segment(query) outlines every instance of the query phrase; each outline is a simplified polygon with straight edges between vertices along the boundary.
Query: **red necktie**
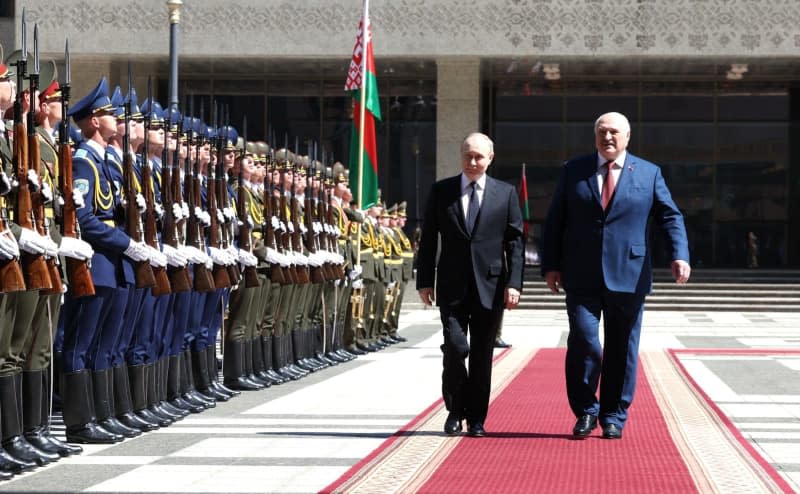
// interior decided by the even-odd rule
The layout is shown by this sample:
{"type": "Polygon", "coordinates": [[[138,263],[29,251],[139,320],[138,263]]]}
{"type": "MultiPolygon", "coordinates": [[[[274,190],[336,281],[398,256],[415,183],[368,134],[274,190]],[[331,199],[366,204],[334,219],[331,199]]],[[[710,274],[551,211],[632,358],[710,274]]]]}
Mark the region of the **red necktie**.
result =
{"type": "Polygon", "coordinates": [[[603,184],[601,196],[601,203],[604,210],[606,210],[613,196],[616,185],[616,180],[612,172],[614,161],[609,161],[604,166],[606,167],[607,171],[603,184]]]}

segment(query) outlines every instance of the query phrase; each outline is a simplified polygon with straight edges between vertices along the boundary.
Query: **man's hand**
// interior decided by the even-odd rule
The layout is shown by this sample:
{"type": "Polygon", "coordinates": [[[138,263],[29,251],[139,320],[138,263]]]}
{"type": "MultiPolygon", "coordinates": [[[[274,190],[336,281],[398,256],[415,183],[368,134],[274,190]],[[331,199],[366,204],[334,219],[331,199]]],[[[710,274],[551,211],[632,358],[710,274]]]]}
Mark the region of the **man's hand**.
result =
{"type": "Polygon", "coordinates": [[[678,284],[685,284],[689,279],[691,271],[691,267],[686,261],[680,260],[674,260],[671,264],[671,269],[673,277],[678,284]]]}
{"type": "Polygon", "coordinates": [[[558,293],[561,286],[561,271],[550,271],[545,274],[545,280],[548,287],[552,293],[558,293]]]}
{"type": "Polygon", "coordinates": [[[435,300],[434,289],[430,287],[422,288],[418,290],[419,295],[422,301],[426,305],[431,306],[435,300]]]}
{"type": "Polygon", "coordinates": [[[514,288],[509,287],[504,290],[504,297],[505,307],[510,310],[516,308],[519,303],[520,299],[520,291],[514,288]]]}

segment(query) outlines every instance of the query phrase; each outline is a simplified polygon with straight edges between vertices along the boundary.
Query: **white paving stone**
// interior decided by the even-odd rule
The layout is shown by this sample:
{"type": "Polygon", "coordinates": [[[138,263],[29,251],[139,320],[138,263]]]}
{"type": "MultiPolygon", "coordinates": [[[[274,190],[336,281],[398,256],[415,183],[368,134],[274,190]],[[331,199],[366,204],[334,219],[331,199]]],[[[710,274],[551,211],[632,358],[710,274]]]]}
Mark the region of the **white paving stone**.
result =
{"type": "Polygon", "coordinates": [[[175,452],[170,457],[236,457],[259,458],[347,458],[351,459],[364,457],[383,442],[382,438],[345,437],[338,438],[317,437],[309,438],[287,438],[279,437],[257,438],[219,438],[201,440],[191,446],[175,452]]]}

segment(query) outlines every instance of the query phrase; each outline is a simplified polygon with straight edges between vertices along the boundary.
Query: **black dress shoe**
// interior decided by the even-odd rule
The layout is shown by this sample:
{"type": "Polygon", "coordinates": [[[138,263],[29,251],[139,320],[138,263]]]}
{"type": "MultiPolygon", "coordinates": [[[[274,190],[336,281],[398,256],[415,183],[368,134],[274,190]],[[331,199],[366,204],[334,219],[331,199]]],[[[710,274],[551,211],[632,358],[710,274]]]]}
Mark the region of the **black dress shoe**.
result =
{"type": "Polygon", "coordinates": [[[597,426],[597,417],[593,415],[585,414],[578,418],[577,422],[573,428],[573,436],[580,437],[587,437],[597,426]]]}
{"type": "Polygon", "coordinates": [[[494,343],[494,347],[497,348],[508,348],[512,346],[511,344],[507,343],[501,338],[498,337],[495,341],[494,343]]]}
{"type": "Polygon", "coordinates": [[[617,426],[618,425],[612,424],[607,425],[603,426],[603,430],[602,437],[606,439],[621,439],[622,435],[622,429],[617,426]]]}
{"type": "Polygon", "coordinates": [[[462,431],[462,419],[458,416],[451,413],[447,418],[444,426],[444,430],[445,434],[450,435],[456,435],[462,431]]]}
{"type": "Polygon", "coordinates": [[[482,423],[478,422],[476,423],[468,425],[468,435],[474,437],[486,437],[486,432],[482,423]]]}

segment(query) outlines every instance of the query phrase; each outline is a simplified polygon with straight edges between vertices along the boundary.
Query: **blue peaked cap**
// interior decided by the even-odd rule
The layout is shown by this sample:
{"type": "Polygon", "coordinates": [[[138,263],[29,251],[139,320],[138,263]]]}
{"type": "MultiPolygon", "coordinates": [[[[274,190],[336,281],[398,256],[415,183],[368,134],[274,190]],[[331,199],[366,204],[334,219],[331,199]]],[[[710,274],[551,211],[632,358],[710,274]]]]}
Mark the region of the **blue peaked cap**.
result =
{"type": "Polygon", "coordinates": [[[77,122],[95,113],[102,111],[111,111],[115,109],[109,97],[108,90],[109,90],[107,81],[104,76],[95,88],[87,95],[72,106],[69,111],[69,115],[77,122]]]}

